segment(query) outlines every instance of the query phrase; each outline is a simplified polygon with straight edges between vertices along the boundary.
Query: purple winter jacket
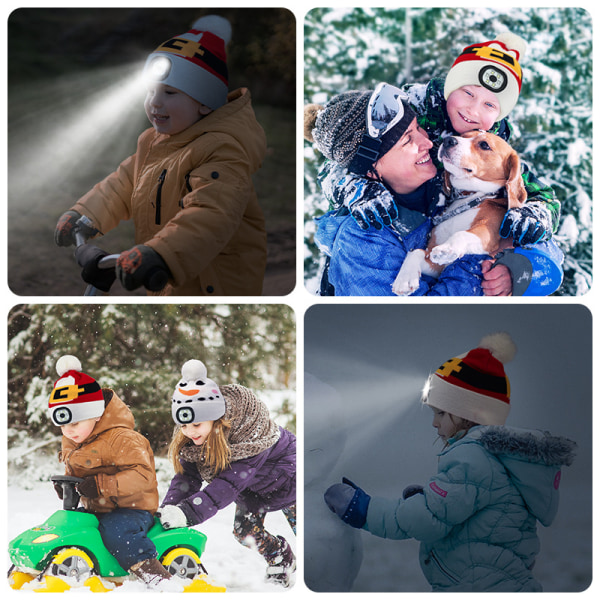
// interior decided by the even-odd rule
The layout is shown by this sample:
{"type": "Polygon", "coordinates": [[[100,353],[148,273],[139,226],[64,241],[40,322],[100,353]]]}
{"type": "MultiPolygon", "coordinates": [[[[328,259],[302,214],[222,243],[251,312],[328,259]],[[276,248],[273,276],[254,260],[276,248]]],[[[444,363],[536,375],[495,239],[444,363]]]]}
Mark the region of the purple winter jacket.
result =
{"type": "Polygon", "coordinates": [[[223,471],[202,489],[203,480],[198,471],[195,463],[180,460],[185,472],[175,475],[161,505],[177,505],[185,514],[190,524],[194,525],[202,523],[233,502],[251,512],[256,513],[260,511],[272,512],[296,504],[296,437],[290,432],[280,427],[280,438],[273,446],[252,457],[232,462],[230,467],[223,471]]]}

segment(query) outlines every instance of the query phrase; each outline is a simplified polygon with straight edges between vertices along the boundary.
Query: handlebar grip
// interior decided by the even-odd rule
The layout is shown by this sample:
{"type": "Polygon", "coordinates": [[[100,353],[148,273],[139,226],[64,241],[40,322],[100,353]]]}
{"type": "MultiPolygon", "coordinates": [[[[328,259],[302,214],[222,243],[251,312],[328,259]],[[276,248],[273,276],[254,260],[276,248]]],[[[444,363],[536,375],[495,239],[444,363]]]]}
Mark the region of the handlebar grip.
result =
{"type": "Polygon", "coordinates": [[[168,271],[159,267],[154,267],[147,275],[144,282],[144,286],[150,291],[157,292],[161,290],[167,285],[169,277],[168,271]]]}

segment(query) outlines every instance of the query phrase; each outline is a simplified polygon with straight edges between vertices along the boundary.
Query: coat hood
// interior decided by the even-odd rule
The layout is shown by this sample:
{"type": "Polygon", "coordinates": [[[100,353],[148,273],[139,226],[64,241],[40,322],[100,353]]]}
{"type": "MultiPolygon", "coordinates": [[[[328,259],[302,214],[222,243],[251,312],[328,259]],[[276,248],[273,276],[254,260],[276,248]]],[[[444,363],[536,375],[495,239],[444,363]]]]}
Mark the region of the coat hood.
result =
{"type": "Polygon", "coordinates": [[[496,457],[506,470],[533,515],[545,526],[551,525],[558,508],[561,467],[571,465],[575,457],[576,443],[564,437],[552,435],[548,432],[510,428],[500,426],[476,427],[465,439],[473,437],[490,453],[496,457]]]}
{"type": "Polygon", "coordinates": [[[117,427],[124,427],[133,430],[135,426],[134,417],[130,410],[120,398],[110,389],[102,389],[105,400],[106,407],[102,416],[92,432],[92,437],[96,437],[105,431],[117,427]]]}
{"type": "MultiPolygon", "coordinates": [[[[168,145],[173,147],[186,146],[194,139],[202,135],[216,134],[220,136],[225,134],[233,138],[238,145],[243,148],[246,154],[250,170],[254,172],[259,168],[265,155],[266,147],[266,137],[263,129],[257,120],[251,102],[251,95],[249,90],[245,88],[240,88],[229,93],[226,104],[205,116],[192,126],[173,136],[167,136],[157,135],[157,139],[166,139],[168,145]]],[[[223,144],[223,139],[219,138],[218,143],[223,144]]]]}

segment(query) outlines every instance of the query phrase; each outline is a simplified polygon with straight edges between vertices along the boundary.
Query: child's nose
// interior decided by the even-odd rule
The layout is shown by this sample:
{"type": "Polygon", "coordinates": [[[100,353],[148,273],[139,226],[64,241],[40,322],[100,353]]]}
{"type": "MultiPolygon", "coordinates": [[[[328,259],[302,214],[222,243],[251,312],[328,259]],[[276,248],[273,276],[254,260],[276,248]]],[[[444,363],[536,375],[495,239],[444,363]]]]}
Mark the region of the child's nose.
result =
{"type": "Polygon", "coordinates": [[[151,95],[149,102],[151,106],[156,107],[161,106],[162,104],[162,100],[160,94],[156,93],[151,95]]]}

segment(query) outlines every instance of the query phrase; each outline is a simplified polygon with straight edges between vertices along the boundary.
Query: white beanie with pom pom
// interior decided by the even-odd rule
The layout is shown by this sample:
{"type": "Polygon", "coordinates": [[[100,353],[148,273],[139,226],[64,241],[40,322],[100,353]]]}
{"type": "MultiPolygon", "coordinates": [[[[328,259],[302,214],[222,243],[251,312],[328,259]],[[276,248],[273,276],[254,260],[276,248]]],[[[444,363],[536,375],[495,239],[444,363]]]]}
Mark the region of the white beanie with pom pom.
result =
{"type": "Polygon", "coordinates": [[[474,85],[481,86],[492,92],[497,96],[500,107],[498,121],[506,117],[512,110],[516,104],[521,90],[523,76],[520,61],[524,56],[526,48],[526,42],[519,36],[508,31],[497,35],[493,40],[471,45],[463,49],[453,64],[446,77],[444,91],[446,101],[452,92],[466,85],[474,85]]]}
{"type": "Polygon", "coordinates": [[[183,425],[217,420],[225,414],[226,408],[224,398],[219,388],[215,382],[207,378],[207,368],[200,360],[189,360],[182,367],[182,377],[176,387],[172,399],[172,417],[176,424],[183,425]]]}
{"type": "Polygon", "coordinates": [[[480,425],[504,425],[510,409],[510,385],[503,366],[512,360],[516,353],[516,346],[508,333],[494,333],[483,338],[477,347],[467,353],[446,361],[429,379],[423,395],[423,403],[480,425]]]}
{"type": "Polygon", "coordinates": [[[59,378],[55,383],[49,401],[49,415],[53,423],[58,426],[62,426],[88,419],[101,417],[105,409],[104,397],[100,385],[90,376],[82,372],[81,363],[77,357],[70,355],[64,355],[57,361],[56,368],[59,378]]]}
{"type": "Polygon", "coordinates": [[[228,20],[216,15],[208,15],[197,20],[189,31],[166,41],[148,56],[144,69],[144,76],[147,80],[156,82],[176,88],[212,110],[216,110],[227,102],[228,86],[228,72],[226,56],[226,46],[231,38],[231,26],[228,20]]]}

